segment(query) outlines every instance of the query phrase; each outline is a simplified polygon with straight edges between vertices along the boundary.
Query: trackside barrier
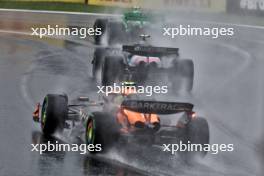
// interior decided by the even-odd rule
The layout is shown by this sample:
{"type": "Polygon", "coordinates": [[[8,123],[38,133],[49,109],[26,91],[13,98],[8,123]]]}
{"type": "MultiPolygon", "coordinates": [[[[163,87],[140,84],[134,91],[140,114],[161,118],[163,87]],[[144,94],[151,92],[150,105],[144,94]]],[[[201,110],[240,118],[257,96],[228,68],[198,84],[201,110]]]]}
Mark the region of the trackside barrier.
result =
{"type": "Polygon", "coordinates": [[[227,12],[230,13],[240,14],[247,15],[264,16],[264,0],[228,0],[226,6],[227,12]]]}
{"type": "Polygon", "coordinates": [[[129,8],[135,6],[137,6],[138,2],[138,0],[88,0],[88,4],[91,5],[107,6],[113,6],[122,7],[129,8]]]}
{"type": "Polygon", "coordinates": [[[207,10],[214,11],[225,11],[226,4],[226,0],[90,0],[87,2],[91,5],[111,6],[128,7],[139,6],[143,8],[152,9],[158,9],[165,10],[170,9],[168,10],[179,9],[185,9],[199,11],[207,10]]]}
{"type": "Polygon", "coordinates": [[[118,7],[129,8],[137,6],[148,9],[172,10],[176,10],[180,9],[184,10],[203,11],[225,11],[226,4],[226,0],[10,0],[8,1],[21,2],[64,2],[77,3],[81,3],[90,5],[105,6],[113,6],[118,7]]]}

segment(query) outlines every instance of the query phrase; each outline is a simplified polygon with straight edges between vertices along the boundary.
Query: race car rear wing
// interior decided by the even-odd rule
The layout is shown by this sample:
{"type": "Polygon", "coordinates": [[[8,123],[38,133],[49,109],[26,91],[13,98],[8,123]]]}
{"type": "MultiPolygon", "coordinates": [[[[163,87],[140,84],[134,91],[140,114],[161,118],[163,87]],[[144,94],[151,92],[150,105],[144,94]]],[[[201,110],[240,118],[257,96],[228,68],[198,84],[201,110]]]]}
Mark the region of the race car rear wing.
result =
{"type": "Polygon", "coordinates": [[[157,57],[169,55],[179,55],[179,48],[175,48],[161,47],[148,46],[138,45],[123,45],[122,49],[124,52],[128,52],[135,55],[139,55],[148,56],[157,57]]]}
{"type": "Polygon", "coordinates": [[[168,102],[154,101],[150,101],[132,100],[124,100],[121,105],[124,108],[133,111],[142,113],[157,114],[173,114],[183,112],[192,112],[193,107],[194,105],[189,103],[173,102],[168,102]]]}

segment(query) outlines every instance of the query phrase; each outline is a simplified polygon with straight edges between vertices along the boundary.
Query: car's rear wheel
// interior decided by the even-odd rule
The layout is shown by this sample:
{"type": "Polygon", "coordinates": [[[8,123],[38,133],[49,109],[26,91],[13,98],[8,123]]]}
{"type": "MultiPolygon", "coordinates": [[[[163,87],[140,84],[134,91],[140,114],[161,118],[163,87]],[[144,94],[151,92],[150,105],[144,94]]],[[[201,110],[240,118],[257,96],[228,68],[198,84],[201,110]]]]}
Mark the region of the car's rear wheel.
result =
{"type": "Polygon", "coordinates": [[[95,112],[89,118],[87,122],[86,129],[85,137],[86,143],[87,145],[91,144],[96,145],[101,145],[102,150],[100,151],[93,151],[92,153],[102,152],[106,152],[117,142],[119,133],[117,123],[116,125],[115,117],[112,116],[106,113],[99,112],[95,112]]]}
{"type": "Polygon", "coordinates": [[[67,103],[68,105],[68,100],[67,96],[63,95],[53,94],[49,94],[45,96],[42,106],[41,115],[41,127],[44,134],[49,136],[54,134],[57,131],[62,131],[64,127],[65,123],[65,119],[67,118],[68,110],[67,103]]]}
{"type": "Polygon", "coordinates": [[[105,86],[114,85],[112,84],[117,83],[121,80],[124,70],[123,58],[120,56],[107,56],[104,60],[104,62],[102,72],[102,85],[105,86]]]}
{"type": "Polygon", "coordinates": [[[93,66],[92,71],[92,75],[95,81],[100,83],[101,79],[102,68],[104,61],[106,52],[105,49],[101,48],[97,48],[99,49],[96,49],[94,53],[94,57],[92,62],[93,66]]]}
{"type": "Polygon", "coordinates": [[[203,118],[199,117],[196,118],[189,122],[186,128],[186,134],[184,142],[187,144],[197,144],[199,147],[196,148],[199,150],[195,151],[189,151],[185,153],[186,155],[185,154],[186,159],[190,160],[197,157],[206,157],[204,156],[208,153],[207,152],[204,148],[209,145],[209,126],[207,120],[203,118]]]}
{"type": "Polygon", "coordinates": [[[102,39],[105,34],[106,36],[106,33],[108,21],[107,19],[97,19],[94,24],[94,28],[96,31],[96,28],[100,28],[101,29],[101,33],[103,34],[99,35],[94,35],[94,38],[95,44],[100,45],[102,44],[102,39]]]}

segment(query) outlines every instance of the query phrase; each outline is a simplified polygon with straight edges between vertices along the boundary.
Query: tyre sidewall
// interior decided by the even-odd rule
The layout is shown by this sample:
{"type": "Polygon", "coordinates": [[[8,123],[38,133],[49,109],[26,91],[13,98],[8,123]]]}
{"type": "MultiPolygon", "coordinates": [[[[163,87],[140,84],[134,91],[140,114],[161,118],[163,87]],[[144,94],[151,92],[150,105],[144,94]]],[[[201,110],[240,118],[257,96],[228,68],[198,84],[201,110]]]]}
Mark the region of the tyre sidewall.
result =
{"type": "Polygon", "coordinates": [[[109,56],[105,58],[104,61],[102,72],[102,85],[105,86],[113,85],[117,79],[118,82],[119,81],[122,79],[124,69],[123,62],[122,64],[123,59],[122,57],[114,56],[109,56]]]}
{"type": "Polygon", "coordinates": [[[57,131],[62,131],[64,127],[65,121],[67,117],[68,110],[67,109],[67,103],[68,105],[67,98],[63,95],[49,94],[44,98],[43,105],[47,107],[42,107],[41,118],[41,126],[42,130],[45,135],[51,135],[55,133],[57,131]],[[46,111],[46,120],[44,120],[44,114],[46,111]]]}
{"type": "MultiPolygon", "coordinates": [[[[87,121],[86,129],[86,133],[88,128],[88,123],[91,121],[93,121],[94,125],[94,139],[93,144],[95,145],[100,144],[102,147],[102,151],[100,152],[106,152],[117,142],[119,133],[118,128],[117,121],[116,123],[115,117],[107,113],[98,112],[94,112],[89,118],[87,121]]],[[[88,144],[92,144],[90,143],[88,143],[88,141],[86,138],[86,143],[88,144]]],[[[92,152],[95,153],[97,152],[92,152]]]]}
{"type": "Polygon", "coordinates": [[[94,24],[94,29],[98,28],[102,28],[101,29],[102,34],[100,35],[94,35],[95,44],[99,44],[98,45],[102,44],[102,38],[106,33],[108,20],[106,19],[97,19],[94,24]]]}

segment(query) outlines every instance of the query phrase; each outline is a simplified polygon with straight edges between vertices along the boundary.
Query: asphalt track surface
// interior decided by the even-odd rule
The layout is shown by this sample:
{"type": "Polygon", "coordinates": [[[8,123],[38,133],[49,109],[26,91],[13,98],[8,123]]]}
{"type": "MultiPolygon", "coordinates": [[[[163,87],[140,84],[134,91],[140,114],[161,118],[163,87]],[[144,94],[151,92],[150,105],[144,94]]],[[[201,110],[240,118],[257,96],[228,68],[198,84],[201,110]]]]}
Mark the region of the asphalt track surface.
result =
{"type": "MultiPolygon", "coordinates": [[[[55,93],[65,92],[72,97],[85,94],[90,94],[94,89],[94,85],[91,81],[91,67],[90,63],[94,48],[92,43],[88,41],[81,41],[88,45],[82,45],[72,42],[57,42],[46,40],[41,40],[20,34],[22,24],[47,24],[65,20],[68,25],[88,25],[92,23],[86,16],[68,15],[58,14],[54,15],[36,14],[13,12],[0,12],[1,24],[14,24],[0,33],[0,138],[1,142],[0,149],[0,176],[17,176],[24,175],[28,176],[39,175],[51,176],[60,175],[163,175],[201,175],[216,176],[220,175],[245,176],[262,175],[258,172],[264,165],[260,163],[262,154],[259,147],[263,125],[263,68],[264,64],[263,57],[264,40],[263,29],[242,27],[235,25],[235,36],[216,39],[206,38],[181,38],[160,43],[180,47],[182,57],[193,58],[195,65],[195,82],[193,94],[191,98],[196,107],[196,111],[208,119],[211,133],[210,142],[218,144],[234,144],[234,152],[220,152],[216,155],[208,154],[206,158],[193,166],[186,166],[181,164],[171,156],[167,158],[158,157],[149,161],[153,156],[143,155],[133,159],[124,157],[115,152],[103,157],[92,157],[75,153],[52,152],[41,155],[36,152],[31,152],[31,144],[44,140],[39,127],[32,122],[31,114],[35,103],[42,100],[43,96],[48,92],[55,93]],[[14,34],[15,30],[18,34],[14,34]]],[[[177,22],[186,23],[181,18],[177,22]]]]}

